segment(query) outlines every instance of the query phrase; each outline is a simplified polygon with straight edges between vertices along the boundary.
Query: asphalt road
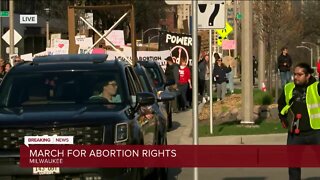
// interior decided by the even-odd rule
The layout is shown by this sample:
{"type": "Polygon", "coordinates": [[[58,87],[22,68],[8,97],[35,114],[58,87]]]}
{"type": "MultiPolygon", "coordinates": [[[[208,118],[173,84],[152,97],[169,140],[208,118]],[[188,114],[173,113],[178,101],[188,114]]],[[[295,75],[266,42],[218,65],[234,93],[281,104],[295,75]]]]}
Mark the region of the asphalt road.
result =
{"type": "MultiPolygon", "coordinates": [[[[283,180],[288,179],[288,172],[287,168],[198,168],[198,180],[208,180],[206,179],[215,180],[283,180]]],[[[192,144],[192,110],[187,111],[178,113],[173,116],[174,121],[172,130],[168,134],[168,144],[174,145],[185,144],[183,145],[192,144]]],[[[194,173],[194,169],[190,168],[173,168],[169,170],[169,180],[193,180],[194,173]]],[[[229,137],[218,137],[200,138],[199,141],[200,144],[219,144],[223,142],[229,144],[238,142],[239,137],[227,136],[229,137]]],[[[302,180],[320,180],[320,170],[315,168],[302,168],[302,180]]],[[[279,135],[269,136],[270,135],[264,137],[269,144],[283,144],[285,141],[285,135],[279,135]]],[[[246,144],[255,144],[256,142],[253,137],[245,137],[244,142],[249,142],[246,144]]],[[[257,138],[260,136],[256,136],[257,138]]]]}

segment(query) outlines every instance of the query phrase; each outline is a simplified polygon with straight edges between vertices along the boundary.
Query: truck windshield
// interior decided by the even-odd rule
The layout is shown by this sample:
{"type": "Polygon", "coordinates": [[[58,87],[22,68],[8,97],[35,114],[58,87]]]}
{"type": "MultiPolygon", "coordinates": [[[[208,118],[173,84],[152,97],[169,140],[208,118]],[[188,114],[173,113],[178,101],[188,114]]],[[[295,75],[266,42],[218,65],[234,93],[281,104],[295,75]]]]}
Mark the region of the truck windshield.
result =
{"type": "Polygon", "coordinates": [[[26,74],[12,74],[5,79],[0,88],[0,106],[5,107],[16,107],[32,105],[64,104],[101,103],[123,103],[123,81],[120,81],[121,77],[119,75],[120,73],[114,71],[92,72],[87,71],[83,72],[75,71],[68,71],[66,72],[41,72],[26,74]]]}

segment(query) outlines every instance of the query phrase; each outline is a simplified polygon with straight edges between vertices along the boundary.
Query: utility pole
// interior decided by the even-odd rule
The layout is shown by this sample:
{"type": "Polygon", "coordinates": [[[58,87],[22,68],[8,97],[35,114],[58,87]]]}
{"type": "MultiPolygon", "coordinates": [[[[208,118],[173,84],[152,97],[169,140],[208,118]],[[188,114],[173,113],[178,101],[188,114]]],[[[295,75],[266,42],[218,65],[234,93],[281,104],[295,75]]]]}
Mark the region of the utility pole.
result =
{"type": "Polygon", "coordinates": [[[261,14],[265,12],[264,10],[264,7],[261,1],[259,3],[260,8],[260,13],[259,17],[260,21],[260,28],[261,26],[260,32],[260,36],[258,42],[258,84],[259,89],[263,88],[262,87],[262,83],[266,82],[265,81],[265,41],[263,31],[264,27],[263,18],[263,14],[261,14]]]}
{"type": "MultiPolygon", "coordinates": [[[[238,4],[237,0],[234,0],[233,4],[234,8],[233,6],[234,12],[234,38],[236,45],[235,44],[234,54],[234,58],[237,60],[239,60],[237,59],[236,58],[238,54],[238,50],[237,43],[238,45],[238,40],[237,35],[238,37],[238,26],[236,18],[237,20],[237,2],[238,4]]],[[[238,77],[238,66],[237,64],[234,69],[234,76],[237,77],[238,77]]],[[[237,61],[237,63],[238,64],[239,62],[237,61]]]]}
{"type": "MultiPolygon", "coordinates": [[[[9,40],[10,44],[10,55],[13,54],[14,54],[14,0],[9,0],[9,22],[10,36],[9,40]]],[[[13,62],[10,62],[12,64],[13,66],[13,62]]],[[[11,61],[11,59],[9,60],[11,61]]]]}
{"type": "Polygon", "coordinates": [[[265,81],[265,43],[263,37],[260,37],[258,43],[258,84],[259,82],[258,86],[260,90],[262,87],[262,83],[266,82],[265,81]]]}
{"type": "Polygon", "coordinates": [[[252,30],[252,1],[241,1],[242,5],[242,10],[243,16],[241,30],[241,37],[242,35],[241,42],[241,56],[242,56],[241,60],[242,86],[242,115],[241,124],[254,124],[253,118],[253,87],[252,89],[253,81],[253,74],[252,51],[252,37],[253,39],[252,30]]]}
{"type": "MultiPolygon", "coordinates": [[[[193,2],[192,0],[192,47],[193,45],[192,52],[192,102],[192,107],[193,133],[193,145],[198,145],[198,139],[199,141],[198,134],[198,87],[197,89],[198,81],[198,31],[198,23],[197,19],[198,17],[197,13],[198,7],[198,1],[194,0],[193,2]]],[[[196,166],[194,169],[194,180],[198,180],[198,169],[196,166]]]]}

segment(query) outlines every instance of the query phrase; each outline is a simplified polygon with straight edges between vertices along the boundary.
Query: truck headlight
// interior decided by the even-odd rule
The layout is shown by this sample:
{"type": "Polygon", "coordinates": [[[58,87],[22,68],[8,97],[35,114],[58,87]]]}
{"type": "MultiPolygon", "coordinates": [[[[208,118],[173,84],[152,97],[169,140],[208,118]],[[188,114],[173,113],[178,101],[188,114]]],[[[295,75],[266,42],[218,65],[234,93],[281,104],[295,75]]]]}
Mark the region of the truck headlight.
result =
{"type": "Polygon", "coordinates": [[[115,136],[115,143],[121,143],[127,141],[128,137],[128,124],[126,123],[118,123],[117,125],[116,123],[115,136]]]}

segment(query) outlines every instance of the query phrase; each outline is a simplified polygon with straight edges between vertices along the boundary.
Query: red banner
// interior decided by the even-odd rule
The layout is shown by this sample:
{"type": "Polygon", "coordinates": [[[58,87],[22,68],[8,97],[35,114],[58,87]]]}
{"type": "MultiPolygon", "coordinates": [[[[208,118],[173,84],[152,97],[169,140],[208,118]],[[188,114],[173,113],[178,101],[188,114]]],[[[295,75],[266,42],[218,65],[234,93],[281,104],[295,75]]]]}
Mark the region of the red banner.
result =
{"type": "Polygon", "coordinates": [[[201,145],[196,146],[188,145],[149,146],[115,145],[31,145],[28,147],[23,144],[20,148],[20,166],[23,167],[111,167],[204,167],[294,167],[320,167],[320,146],[296,146],[274,145],[201,145]]]}

